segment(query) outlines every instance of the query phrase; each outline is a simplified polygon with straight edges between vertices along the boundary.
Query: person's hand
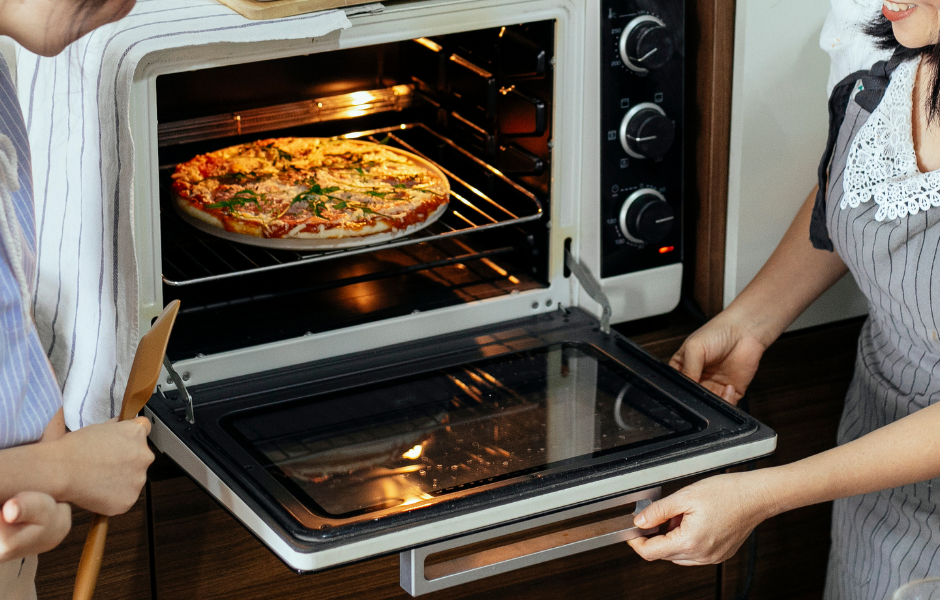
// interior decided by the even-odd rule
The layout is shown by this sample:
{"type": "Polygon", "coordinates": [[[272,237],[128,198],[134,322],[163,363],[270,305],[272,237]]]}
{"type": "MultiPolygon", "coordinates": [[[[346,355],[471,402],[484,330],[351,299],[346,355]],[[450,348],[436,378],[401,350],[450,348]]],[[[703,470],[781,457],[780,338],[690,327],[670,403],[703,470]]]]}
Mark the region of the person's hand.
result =
{"type": "Polygon", "coordinates": [[[741,399],[755,374],[761,357],[767,346],[731,315],[726,312],[711,320],[691,335],[668,363],[674,368],[730,403],[735,404],[741,399]]]}
{"type": "Polygon", "coordinates": [[[51,550],[61,542],[69,532],[71,525],[71,508],[68,503],[58,502],[47,494],[39,492],[22,492],[4,502],[0,511],[0,562],[17,559],[51,550]]]}
{"type": "Polygon", "coordinates": [[[93,512],[107,516],[112,516],[126,512],[135,503],[146,480],[146,470],[155,457],[146,444],[151,425],[147,418],[139,417],[132,420],[121,422],[114,420],[98,425],[91,425],[65,435],[48,446],[56,446],[57,455],[64,469],[63,479],[66,483],[61,495],[57,495],[58,499],[70,502],[93,512]]]}
{"type": "Polygon", "coordinates": [[[757,525],[777,512],[775,501],[760,477],[761,471],[750,473],[739,473],[720,475],[699,481],[650,505],[635,518],[636,525],[647,529],[668,524],[666,535],[635,538],[627,543],[645,560],[667,560],[680,565],[688,566],[720,563],[733,555],[757,525]]]}

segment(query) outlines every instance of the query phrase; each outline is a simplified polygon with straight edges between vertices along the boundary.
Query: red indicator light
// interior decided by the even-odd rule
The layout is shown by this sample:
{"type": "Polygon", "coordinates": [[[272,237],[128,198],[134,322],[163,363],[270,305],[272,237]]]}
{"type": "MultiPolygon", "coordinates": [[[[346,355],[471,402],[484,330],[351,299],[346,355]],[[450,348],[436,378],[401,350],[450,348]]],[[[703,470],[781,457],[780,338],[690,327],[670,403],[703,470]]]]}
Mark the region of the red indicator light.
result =
{"type": "Polygon", "coordinates": [[[675,247],[673,246],[667,246],[659,248],[659,254],[663,254],[674,251],[675,247]]]}

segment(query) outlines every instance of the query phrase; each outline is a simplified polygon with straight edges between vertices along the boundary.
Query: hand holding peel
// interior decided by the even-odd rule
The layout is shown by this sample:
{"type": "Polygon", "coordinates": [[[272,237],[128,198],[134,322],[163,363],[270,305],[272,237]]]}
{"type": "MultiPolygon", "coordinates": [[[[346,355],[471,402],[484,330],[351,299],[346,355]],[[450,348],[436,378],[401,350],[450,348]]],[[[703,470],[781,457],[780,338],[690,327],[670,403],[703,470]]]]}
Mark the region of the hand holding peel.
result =
{"type": "Polygon", "coordinates": [[[154,455],[146,444],[151,425],[148,419],[139,417],[128,421],[118,422],[114,419],[100,425],[91,425],[65,435],[60,439],[47,445],[50,449],[55,451],[64,471],[62,480],[67,482],[62,493],[55,496],[59,499],[67,501],[99,514],[112,516],[126,512],[137,500],[146,481],[147,469],[154,459],[154,455]]]}

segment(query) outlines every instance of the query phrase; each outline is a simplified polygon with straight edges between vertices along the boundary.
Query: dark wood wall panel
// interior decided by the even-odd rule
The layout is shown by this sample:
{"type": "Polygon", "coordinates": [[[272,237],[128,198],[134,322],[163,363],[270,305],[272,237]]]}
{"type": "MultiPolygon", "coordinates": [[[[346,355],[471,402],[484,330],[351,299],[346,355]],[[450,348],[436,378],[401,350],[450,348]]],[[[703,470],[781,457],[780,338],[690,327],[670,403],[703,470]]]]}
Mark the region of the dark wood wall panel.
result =
{"type": "MultiPolygon", "coordinates": [[[[844,398],[852,375],[858,334],[862,321],[855,319],[837,324],[785,335],[768,350],[748,394],[751,413],[778,432],[778,447],[773,457],[758,462],[760,468],[790,463],[833,447],[844,398]]],[[[749,600],[786,600],[822,598],[830,536],[831,502],[789,512],[770,519],[758,527],[758,549],[755,574],[749,600]]],[[[747,546],[723,566],[721,600],[734,600],[744,578],[747,546]]]]}
{"type": "MultiPolygon", "coordinates": [[[[110,519],[105,552],[94,598],[114,600],[152,600],[149,561],[148,535],[145,499],[143,495],[128,513],[110,519]]],[[[73,508],[73,526],[65,541],[57,548],[40,556],[36,584],[38,597],[42,600],[71,600],[79,560],[92,517],[88,511],[73,508]]]]}
{"type": "Polygon", "coordinates": [[[687,67],[694,92],[687,103],[694,156],[690,157],[690,164],[694,165],[692,190],[689,205],[694,245],[685,263],[691,272],[686,284],[699,308],[708,316],[716,315],[723,307],[724,261],[727,212],[728,176],[735,10],[735,0],[696,0],[688,3],[690,60],[687,67]]]}

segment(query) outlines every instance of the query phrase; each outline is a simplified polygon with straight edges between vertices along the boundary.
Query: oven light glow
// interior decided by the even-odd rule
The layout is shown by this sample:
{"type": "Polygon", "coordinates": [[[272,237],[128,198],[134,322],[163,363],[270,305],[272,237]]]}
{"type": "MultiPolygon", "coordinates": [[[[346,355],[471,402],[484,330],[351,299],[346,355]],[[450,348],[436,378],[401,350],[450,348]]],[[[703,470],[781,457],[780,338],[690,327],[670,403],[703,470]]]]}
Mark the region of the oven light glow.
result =
{"type": "Polygon", "coordinates": [[[422,454],[424,448],[420,445],[416,445],[410,450],[404,453],[403,453],[402,457],[406,459],[413,460],[417,460],[422,454]]]}
{"type": "Polygon", "coordinates": [[[359,91],[348,94],[352,104],[357,105],[361,105],[370,103],[376,100],[376,96],[372,93],[367,91],[359,91]]]}
{"type": "Polygon", "coordinates": [[[351,109],[346,112],[346,115],[351,118],[362,116],[368,113],[368,110],[356,109],[351,109]]]}
{"type": "Polygon", "coordinates": [[[402,502],[400,506],[406,506],[416,504],[424,500],[430,499],[434,498],[431,495],[424,493],[419,496],[408,497],[402,502]]]}
{"type": "Polygon", "coordinates": [[[674,251],[675,247],[673,246],[666,246],[659,248],[659,253],[662,254],[668,253],[674,251]]]}
{"type": "Polygon", "coordinates": [[[440,52],[443,48],[438,44],[426,38],[419,38],[415,40],[415,41],[429,49],[435,52],[440,52]]]}

